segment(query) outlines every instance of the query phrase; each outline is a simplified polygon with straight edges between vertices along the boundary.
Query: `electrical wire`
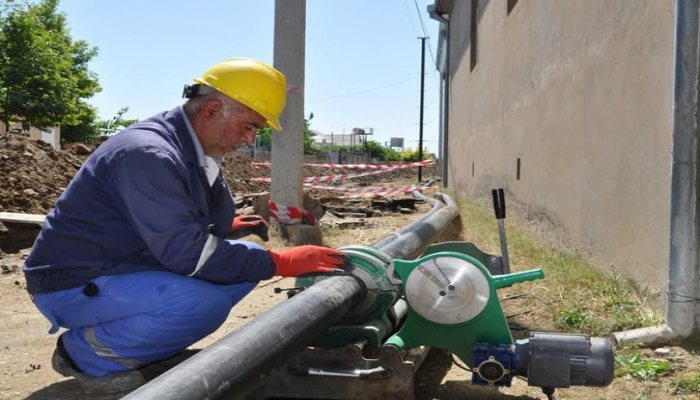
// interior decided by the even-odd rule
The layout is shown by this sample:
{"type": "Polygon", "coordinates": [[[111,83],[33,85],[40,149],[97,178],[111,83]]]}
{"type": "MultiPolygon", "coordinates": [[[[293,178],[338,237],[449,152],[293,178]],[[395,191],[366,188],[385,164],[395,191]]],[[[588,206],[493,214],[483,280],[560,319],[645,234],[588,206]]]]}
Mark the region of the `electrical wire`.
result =
{"type": "Polygon", "coordinates": [[[353,96],[355,95],[367,93],[386,88],[398,85],[416,79],[415,77],[411,77],[406,79],[388,84],[365,90],[357,92],[341,95],[334,96],[318,99],[310,100],[306,101],[310,103],[342,98],[353,96]]]}
{"type": "MultiPolygon", "coordinates": [[[[423,37],[429,39],[425,25],[423,21],[419,6],[416,0],[414,0],[416,10],[421,27],[423,33],[423,37]]],[[[430,40],[427,40],[428,48],[430,56],[432,61],[432,65],[436,64],[435,58],[430,40]]],[[[434,83],[439,91],[439,86],[435,74],[431,74],[434,83]]]]}
{"type": "Polygon", "coordinates": [[[473,372],[472,369],[467,366],[461,364],[457,362],[457,361],[452,353],[450,353],[451,358],[453,365],[454,365],[459,368],[469,372],[473,372]]]}
{"type": "Polygon", "coordinates": [[[543,391],[547,397],[548,400],[560,400],[559,396],[555,393],[554,394],[554,389],[550,389],[553,391],[550,393],[546,391],[545,392],[545,388],[543,388],[543,391]]]}
{"type": "MultiPolygon", "coordinates": [[[[416,10],[421,27],[423,34],[423,35],[426,39],[430,37],[427,33],[422,17],[417,0],[414,0],[414,2],[416,10]]],[[[435,59],[433,53],[432,47],[430,42],[428,40],[428,48],[433,64],[435,64],[435,59]]]]}
{"type": "MultiPolygon", "coordinates": [[[[560,400],[557,394],[555,394],[553,388],[542,388],[543,392],[547,397],[548,400],[560,400]],[[551,390],[551,393],[548,391],[551,390]]],[[[465,365],[463,365],[457,361],[452,353],[450,353],[451,361],[452,359],[452,364],[461,369],[469,372],[474,373],[472,369],[465,365]]],[[[518,375],[514,375],[514,377],[518,378],[526,382],[528,382],[526,378],[518,375]]]]}

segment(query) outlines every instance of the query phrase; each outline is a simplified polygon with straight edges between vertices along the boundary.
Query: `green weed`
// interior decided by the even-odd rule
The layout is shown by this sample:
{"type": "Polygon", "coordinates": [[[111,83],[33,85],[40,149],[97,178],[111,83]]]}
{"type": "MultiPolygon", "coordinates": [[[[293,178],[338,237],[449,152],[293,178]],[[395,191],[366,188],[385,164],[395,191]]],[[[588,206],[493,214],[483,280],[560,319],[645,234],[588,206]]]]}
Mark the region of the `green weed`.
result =
{"type": "Polygon", "coordinates": [[[615,358],[615,363],[616,369],[615,374],[619,377],[629,375],[643,381],[655,380],[660,376],[666,375],[672,371],[673,367],[670,361],[646,358],[637,351],[632,351],[631,353],[618,355],[615,358]]]}
{"type": "Polygon", "coordinates": [[[587,314],[583,311],[581,307],[577,305],[570,309],[561,310],[559,316],[559,320],[558,322],[564,326],[569,327],[582,328],[587,318],[587,314]]]}
{"type": "Polygon", "coordinates": [[[644,389],[636,398],[635,396],[635,400],[649,400],[652,398],[652,394],[650,389],[644,389]]]}
{"type": "Polygon", "coordinates": [[[672,393],[677,394],[691,394],[700,393],[700,371],[693,371],[684,374],[673,380],[670,385],[670,389],[672,393]]]}

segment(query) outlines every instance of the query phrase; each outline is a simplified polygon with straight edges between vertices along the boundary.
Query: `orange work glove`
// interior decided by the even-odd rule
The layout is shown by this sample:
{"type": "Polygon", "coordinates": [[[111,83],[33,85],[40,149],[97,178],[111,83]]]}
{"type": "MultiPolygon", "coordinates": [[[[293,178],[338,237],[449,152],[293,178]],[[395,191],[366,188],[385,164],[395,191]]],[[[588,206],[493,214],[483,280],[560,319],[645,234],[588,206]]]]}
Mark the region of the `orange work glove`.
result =
{"type": "Polygon", "coordinates": [[[265,219],[259,215],[242,215],[240,216],[235,216],[232,222],[229,233],[227,237],[233,239],[237,239],[251,234],[255,234],[265,241],[269,241],[268,230],[269,225],[265,219]]]}
{"type": "Polygon", "coordinates": [[[276,276],[293,277],[311,273],[343,271],[342,265],[349,263],[349,258],[339,251],[326,247],[310,245],[306,245],[278,253],[268,250],[276,266],[276,276]]]}
{"type": "Polygon", "coordinates": [[[255,227],[259,225],[269,226],[267,222],[264,218],[259,215],[241,215],[239,216],[235,216],[232,222],[231,226],[230,231],[234,231],[239,229],[255,227]]]}

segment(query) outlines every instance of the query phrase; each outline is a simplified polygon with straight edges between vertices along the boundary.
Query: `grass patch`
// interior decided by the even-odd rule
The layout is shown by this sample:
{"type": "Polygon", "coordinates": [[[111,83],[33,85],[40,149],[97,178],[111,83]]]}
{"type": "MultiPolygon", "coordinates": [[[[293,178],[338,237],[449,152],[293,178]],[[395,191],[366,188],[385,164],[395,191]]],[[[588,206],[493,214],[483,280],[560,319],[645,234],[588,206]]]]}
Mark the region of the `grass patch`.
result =
{"type": "MultiPolygon", "coordinates": [[[[528,294],[527,303],[517,304],[521,308],[526,307],[532,311],[528,313],[529,319],[518,320],[519,324],[533,331],[554,329],[563,332],[575,332],[598,336],[607,336],[613,332],[655,325],[661,322],[660,318],[650,315],[644,301],[640,300],[631,285],[621,278],[613,267],[611,273],[604,272],[598,267],[587,262],[582,256],[558,250],[531,231],[516,226],[512,218],[506,220],[510,263],[512,272],[540,268],[545,272],[545,279],[520,284],[503,290],[507,294],[528,294]],[[548,323],[541,322],[548,319],[548,323]]],[[[490,206],[465,199],[457,195],[451,195],[458,201],[463,227],[462,240],[472,242],[485,252],[500,255],[500,246],[497,222],[490,206]]],[[[517,314],[516,310],[508,310],[505,314],[517,314]]]]}
{"type": "Polygon", "coordinates": [[[615,357],[615,364],[616,368],[615,373],[617,377],[629,375],[640,380],[645,381],[655,380],[659,377],[668,374],[673,370],[673,366],[670,361],[647,358],[637,351],[634,350],[627,354],[620,354],[615,357]]]}
{"type": "Polygon", "coordinates": [[[670,389],[673,394],[679,394],[683,395],[690,394],[695,394],[700,393],[700,371],[692,371],[680,375],[680,376],[672,380],[670,385],[670,389]]]}
{"type": "Polygon", "coordinates": [[[588,316],[584,310],[584,306],[576,305],[570,309],[564,309],[560,311],[559,320],[559,324],[563,326],[571,327],[576,328],[582,328],[587,320],[588,316]]]}

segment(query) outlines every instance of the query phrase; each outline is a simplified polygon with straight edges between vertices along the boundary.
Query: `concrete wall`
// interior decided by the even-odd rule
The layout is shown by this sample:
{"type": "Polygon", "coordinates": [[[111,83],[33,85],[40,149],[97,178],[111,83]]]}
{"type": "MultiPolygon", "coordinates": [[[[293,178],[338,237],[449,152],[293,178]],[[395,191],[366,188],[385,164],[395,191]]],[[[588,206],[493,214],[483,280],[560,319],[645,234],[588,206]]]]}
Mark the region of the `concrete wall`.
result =
{"type": "Polygon", "coordinates": [[[532,210],[545,213],[560,223],[572,244],[600,265],[612,265],[649,291],[656,303],[665,301],[668,259],[673,77],[674,2],[670,0],[597,0],[575,1],[519,0],[508,16],[505,0],[479,0],[476,67],[470,71],[470,14],[473,1],[456,1],[450,14],[449,187],[470,197],[489,195],[491,188],[505,187],[508,200],[524,203],[532,210]],[[520,180],[516,175],[518,158],[520,162],[520,180]]]}
{"type": "MultiPolygon", "coordinates": [[[[38,129],[39,128],[30,127],[29,132],[28,132],[31,139],[36,140],[42,140],[52,145],[54,149],[59,150],[60,148],[60,127],[54,127],[43,131],[38,129]]],[[[2,122],[0,122],[0,134],[1,134],[7,131],[5,124],[2,122]]],[[[10,124],[10,129],[17,129],[22,130],[21,124],[14,125],[10,124]]]]}

